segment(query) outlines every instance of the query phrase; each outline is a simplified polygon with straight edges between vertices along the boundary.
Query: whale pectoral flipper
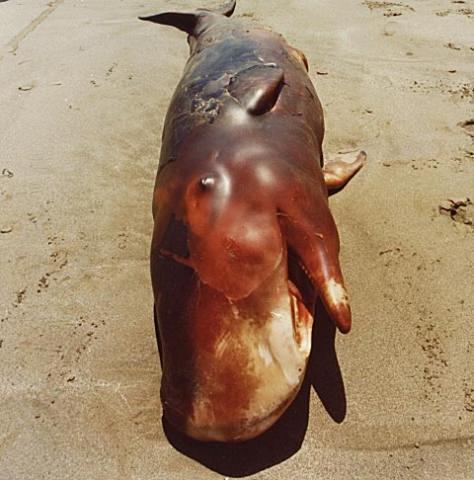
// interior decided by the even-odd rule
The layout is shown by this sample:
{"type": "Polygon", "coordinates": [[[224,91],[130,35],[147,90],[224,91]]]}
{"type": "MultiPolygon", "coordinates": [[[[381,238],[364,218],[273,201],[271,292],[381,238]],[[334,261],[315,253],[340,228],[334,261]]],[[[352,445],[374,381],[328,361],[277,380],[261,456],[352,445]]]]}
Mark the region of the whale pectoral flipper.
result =
{"type": "MultiPolygon", "coordinates": [[[[363,166],[367,157],[366,153],[363,151],[359,151],[356,158],[351,161],[343,160],[341,156],[326,161],[323,168],[324,181],[330,193],[332,193],[344,187],[349,181],[363,166]]],[[[349,155],[353,159],[353,153],[344,155],[345,158],[349,155]]]]}

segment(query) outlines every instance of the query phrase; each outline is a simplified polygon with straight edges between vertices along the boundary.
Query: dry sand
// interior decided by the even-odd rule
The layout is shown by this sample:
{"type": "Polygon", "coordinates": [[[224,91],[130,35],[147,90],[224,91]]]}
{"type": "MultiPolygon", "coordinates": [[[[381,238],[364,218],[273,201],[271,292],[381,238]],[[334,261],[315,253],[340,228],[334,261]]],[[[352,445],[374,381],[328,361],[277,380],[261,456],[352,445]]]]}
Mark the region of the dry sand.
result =
{"type": "Polygon", "coordinates": [[[451,215],[441,215],[437,207],[448,199],[474,198],[474,127],[461,125],[474,117],[474,1],[435,0],[390,2],[335,0],[239,1],[236,14],[271,26],[308,55],[311,73],[327,115],[326,151],[334,152],[362,147],[370,154],[367,166],[331,203],[341,233],[343,265],[352,301],[354,328],[349,336],[336,336],[335,344],[343,382],[339,377],[329,329],[323,326],[316,343],[314,382],[283,428],[248,448],[198,447],[165,437],[160,420],[159,384],[160,374],[154,337],[148,255],[151,224],[150,203],[165,111],[188,54],[185,36],[176,30],[138,22],[136,16],[168,9],[204,6],[197,0],[66,0],[0,1],[0,227],[0,402],[0,480],[77,479],[92,480],[213,479],[250,474],[259,479],[474,479],[473,233],[473,206],[461,206],[451,215]]]}

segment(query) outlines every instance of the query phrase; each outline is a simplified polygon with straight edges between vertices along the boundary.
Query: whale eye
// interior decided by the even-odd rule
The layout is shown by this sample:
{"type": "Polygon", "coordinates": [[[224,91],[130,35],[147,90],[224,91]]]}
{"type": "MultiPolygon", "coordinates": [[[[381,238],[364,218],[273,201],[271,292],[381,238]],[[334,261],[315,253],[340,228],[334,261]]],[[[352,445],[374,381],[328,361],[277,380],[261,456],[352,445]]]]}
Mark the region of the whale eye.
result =
{"type": "Polygon", "coordinates": [[[202,192],[207,191],[213,188],[215,184],[215,178],[211,176],[207,176],[202,178],[199,180],[199,187],[202,192]]]}

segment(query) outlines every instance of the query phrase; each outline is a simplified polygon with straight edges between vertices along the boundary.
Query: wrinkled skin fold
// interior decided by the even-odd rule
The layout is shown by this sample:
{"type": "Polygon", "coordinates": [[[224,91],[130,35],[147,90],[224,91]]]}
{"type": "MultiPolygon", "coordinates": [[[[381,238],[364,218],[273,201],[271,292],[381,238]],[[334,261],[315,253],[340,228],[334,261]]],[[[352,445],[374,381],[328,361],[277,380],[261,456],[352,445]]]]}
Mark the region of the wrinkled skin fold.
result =
{"type": "Polygon", "coordinates": [[[167,113],[153,203],[154,227],[151,251],[151,269],[163,372],[161,392],[164,416],[176,428],[199,441],[241,441],[255,437],[270,427],[285,411],[301,387],[310,351],[314,306],[318,296],[341,332],[348,332],[351,325],[350,309],[339,262],[339,238],[328,204],[328,191],[340,189],[361,167],[366,156],[362,151],[351,163],[338,159],[323,165],[322,144],[324,129],[322,108],[307,73],[307,58],[278,35],[254,24],[230,19],[235,1],[217,11],[169,12],[142,18],[152,22],[175,26],[189,34],[190,56],[167,113]]]}

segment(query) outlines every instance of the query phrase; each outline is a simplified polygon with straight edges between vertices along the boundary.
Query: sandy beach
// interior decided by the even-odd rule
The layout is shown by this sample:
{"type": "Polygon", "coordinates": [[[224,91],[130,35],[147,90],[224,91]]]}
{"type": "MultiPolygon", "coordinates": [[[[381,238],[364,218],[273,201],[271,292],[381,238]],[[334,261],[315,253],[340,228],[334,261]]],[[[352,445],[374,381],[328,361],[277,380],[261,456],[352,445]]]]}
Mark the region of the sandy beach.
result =
{"type": "Polygon", "coordinates": [[[202,0],[38,0],[34,2],[11,0],[0,4],[0,480],[119,480],[252,478],[259,479],[395,479],[468,480],[474,478],[474,174],[474,0],[409,0],[401,2],[332,0],[238,0],[235,15],[268,25],[307,55],[312,78],[326,114],[325,151],[333,153],[363,149],[369,154],[366,166],[346,188],[329,200],[341,235],[341,258],[352,305],[353,329],[348,336],[336,334],[323,321],[317,328],[311,375],[298,400],[275,430],[248,445],[226,446],[193,444],[163,431],[159,393],[160,369],[154,332],[148,250],[152,231],[151,203],[164,115],[189,53],[183,32],[138,21],[136,16],[220,4],[202,0]]]}

